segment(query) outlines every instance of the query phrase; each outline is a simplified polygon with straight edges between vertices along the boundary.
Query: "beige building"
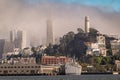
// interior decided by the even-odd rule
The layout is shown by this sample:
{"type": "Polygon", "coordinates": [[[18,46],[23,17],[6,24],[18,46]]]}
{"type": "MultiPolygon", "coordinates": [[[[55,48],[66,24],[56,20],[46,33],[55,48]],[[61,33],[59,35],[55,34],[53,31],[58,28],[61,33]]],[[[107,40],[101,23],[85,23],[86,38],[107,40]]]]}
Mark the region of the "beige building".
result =
{"type": "Polygon", "coordinates": [[[115,64],[117,72],[118,71],[120,71],[120,61],[119,60],[115,60],[115,64]]]}
{"type": "Polygon", "coordinates": [[[114,40],[109,43],[111,43],[112,55],[120,54],[120,40],[114,40]]]}
{"type": "Polygon", "coordinates": [[[0,75],[32,75],[30,74],[37,75],[45,75],[43,74],[48,75],[53,75],[51,74],[55,75],[59,74],[60,66],[58,65],[59,66],[55,65],[43,65],[32,63],[26,64],[18,63],[14,64],[5,63],[1,64],[0,65],[0,75]]]}
{"type": "Polygon", "coordinates": [[[55,65],[41,65],[41,74],[59,74],[60,70],[59,72],[60,69],[60,66],[58,65],[59,66],[55,65]]]}
{"type": "Polygon", "coordinates": [[[88,55],[93,55],[100,56],[98,55],[106,56],[106,50],[107,52],[106,47],[106,43],[105,36],[104,36],[100,34],[96,37],[96,42],[95,43],[91,42],[87,42],[85,43],[88,48],[86,52],[86,55],[90,54],[88,55]]]}
{"type": "Polygon", "coordinates": [[[35,64],[26,64],[28,65],[19,63],[13,64],[3,63],[5,64],[0,64],[0,75],[7,75],[12,74],[12,75],[16,74],[14,75],[21,74],[40,74],[41,72],[41,65],[35,64]]]}
{"type": "Polygon", "coordinates": [[[106,56],[106,50],[105,45],[97,43],[90,43],[86,46],[88,46],[88,48],[86,52],[86,55],[94,55],[98,56],[103,55],[101,56],[106,56]]]}

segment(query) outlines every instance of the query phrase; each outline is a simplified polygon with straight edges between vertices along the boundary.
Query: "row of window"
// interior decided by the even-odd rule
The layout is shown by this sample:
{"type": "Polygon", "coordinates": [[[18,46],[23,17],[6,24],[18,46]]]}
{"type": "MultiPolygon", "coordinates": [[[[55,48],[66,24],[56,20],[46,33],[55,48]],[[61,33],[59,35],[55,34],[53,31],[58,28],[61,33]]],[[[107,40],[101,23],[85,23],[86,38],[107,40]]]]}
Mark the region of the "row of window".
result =
{"type": "Polygon", "coordinates": [[[59,61],[64,62],[66,60],[44,60],[44,59],[41,61],[53,61],[51,62],[59,61]]]}
{"type": "Polygon", "coordinates": [[[7,66],[9,67],[3,66],[5,67],[1,66],[0,68],[40,68],[40,66],[7,66]]]}
{"type": "MultiPolygon", "coordinates": [[[[39,72],[39,70],[35,71],[36,70],[23,70],[20,72],[39,72]]],[[[12,72],[18,72],[16,70],[12,71],[13,70],[6,71],[8,70],[2,71],[0,69],[0,73],[5,72],[3,73],[7,72],[5,73],[12,72]]]]}
{"type": "Polygon", "coordinates": [[[43,61],[43,63],[65,63],[65,61],[58,61],[60,62],[56,61],[54,62],[52,61],[43,61]]]}
{"type": "Polygon", "coordinates": [[[59,60],[57,61],[62,60],[63,60],[63,61],[67,59],[41,59],[44,60],[50,60],[54,61],[59,60]]]}

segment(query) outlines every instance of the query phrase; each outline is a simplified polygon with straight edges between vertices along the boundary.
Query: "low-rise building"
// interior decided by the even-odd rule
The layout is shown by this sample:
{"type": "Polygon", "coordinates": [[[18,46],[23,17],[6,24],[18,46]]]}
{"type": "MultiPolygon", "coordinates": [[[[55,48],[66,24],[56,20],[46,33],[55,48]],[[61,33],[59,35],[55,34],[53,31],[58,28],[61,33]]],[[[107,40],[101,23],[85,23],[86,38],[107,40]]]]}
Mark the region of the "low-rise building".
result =
{"type": "Polygon", "coordinates": [[[112,55],[120,54],[120,40],[113,40],[109,43],[111,43],[112,55]]]}
{"type": "Polygon", "coordinates": [[[26,64],[28,65],[19,63],[13,64],[3,63],[5,64],[0,64],[0,75],[12,75],[25,74],[41,74],[41,65],[35,64],[26,64]]]}
{"type": "Polygon", "coordinates": [[[49,64],[47,65],[52,64],[65,64],[65,63],[70,61],[70,59],[64,56],[57,56],[59,57],[53,56],[42,56],[41,63],[42,64],[49,64]]]}
{"type": "Polygon", "coordinates": [[[60,69],[60,66],[52,65],[42,65],[34,63],[25,64],[19,63],[12,64],[10,63],[2,63],[4,64],[0,64],[0,75],[53,75],[51,74],[55,75],[59,74],[60,70],[59,72],[60,69]]]}
{"type": "Polygon", "coordinates": [[[54,66],[56,65],[41,65],[41,74],[59,74],[60,70],[59,72],[60,69],[60,66],[58,65],[54,66]]]}
{"type": "Polygon", "coordinates": [[[98,55],[106,56],[106,50],[105,45],[98,43],[90,43],[86,52],[86,55],[93,55],[100,56],[98,55]]]}
{"type": "MultiPolygon", "coordinates": [[[[26,57],[25,59],[24,57],[10,58],[9,60],[7,60],[7,62],[5,62],[5,63],[13,63],[13,64],[16,64],[16,63],[22,63],[22,64],[35,64],[36,63],[36,59],[34,57],[26,57]]],[[[4,63],[4,62],[3,62],[4,63]]]]}
{"type": "Polygon", "coordinates": [[[102,35],[98,35],[96,38],[97,41],[95,43],[91,42],[87,42],[85,43],[88,48],[86,52],[86,55],[89,55],[87,54],[92,55],[100,56],[98,55],[105,56],[106,56],[106,50],[105,37],[102,35]]]}
{"type": "Polygon", "coordinates": [[[117,72],[118,71],[120,71],[120,61],[119,60],[115,60],[115,64],[117,72]]]}

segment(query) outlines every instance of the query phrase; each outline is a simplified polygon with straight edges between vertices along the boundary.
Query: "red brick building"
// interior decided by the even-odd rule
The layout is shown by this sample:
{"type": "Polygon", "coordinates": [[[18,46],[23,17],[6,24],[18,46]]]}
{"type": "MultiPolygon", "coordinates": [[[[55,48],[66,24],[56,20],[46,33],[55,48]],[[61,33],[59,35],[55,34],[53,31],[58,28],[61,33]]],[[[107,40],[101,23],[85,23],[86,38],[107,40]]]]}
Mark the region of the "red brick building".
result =
{"type": "Polygon", "coordinates": [[[52,56],[42,56],[41,64],[46,64],[44,65],[49,64],[65,64],[65,63],[70,61],[70,58],[68,58],[64,56],[58,56],[60,57],[52,56]]]}

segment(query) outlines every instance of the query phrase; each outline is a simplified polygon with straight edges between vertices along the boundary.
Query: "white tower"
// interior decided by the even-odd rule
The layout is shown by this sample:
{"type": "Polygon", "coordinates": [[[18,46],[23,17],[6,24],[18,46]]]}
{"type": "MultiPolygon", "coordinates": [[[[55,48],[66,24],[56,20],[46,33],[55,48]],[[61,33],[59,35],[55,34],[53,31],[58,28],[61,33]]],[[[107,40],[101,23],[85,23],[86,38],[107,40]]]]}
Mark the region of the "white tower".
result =
{"type": "Polygon", "coordinates": [[[52,21],[51,20],[47,20],[47,45],[52,44],[53,44],[54,40],[53,42],[53,28],[52,21]]]}
{"type": "Polygon", "coordinates": [[[89,16],[85,16],[85,33],[89,33],[90,31],[90,27],[89,16]]]}

